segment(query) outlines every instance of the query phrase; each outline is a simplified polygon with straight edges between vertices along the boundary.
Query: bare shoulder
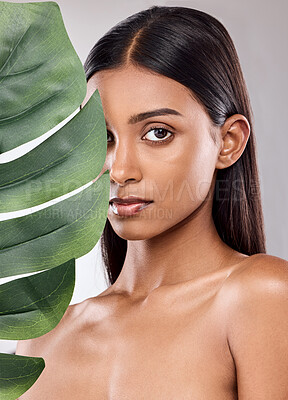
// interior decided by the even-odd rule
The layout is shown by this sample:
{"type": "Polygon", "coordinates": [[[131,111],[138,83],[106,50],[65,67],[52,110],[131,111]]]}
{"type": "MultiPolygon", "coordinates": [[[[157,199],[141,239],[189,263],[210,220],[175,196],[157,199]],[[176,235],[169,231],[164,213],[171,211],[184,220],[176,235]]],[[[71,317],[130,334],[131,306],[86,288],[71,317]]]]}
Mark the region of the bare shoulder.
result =
{"type": "Polygon", "coordinates": [[[228,322],[233,321],[233,316],[239,313],[252,312],[253,308],[265,304],[267,309],[274,306],[274,301],[281,303],[284,298],[288,299],[288,262],[281,258],[274,256],[260,253],[249,257],[236,268],[232,272],[225,282],[222,289],[222,305],[225,309],[226,316],[230,315],[228,322]]]}
{"type": "Polygon", "coordinates": [[[226,285],[227,290],[233,290],[238,299],[245,297],[254,296],[254,295],[259,296],[270,293],[276,295],[281,293],[281,288],[286,292],[288,285],[288,261],[275,256],[260,253],[249,257],[245,262],[239,264],[239,268],[235,269],[231,274],[227,280],[226,285]]]}
{"type": "Polygon", "coordinates": [[[26,400],[42,399],[75,398],[75,386],[85,380],[80,366],[82,361],[84,366],[87,358],[83,357],[83,353],[89,356],[89,344],[91,347],[91,342],[86,334],[89,330],[87,328],[91,314],[89,310],[91,303],[96,301],[94,299],[87,299],[80,303],[68,306],[62,318],[56,327],[49,332],[39,337],[32,339],[18,341],[16,354],[34,357],[42,357],[45,361],[45,367],[41,375],[28,391],[20,397],[26,400]]]}
{"type": "Polygon", "coordinates": [[[236,367],[238,387],[240,398],[274,398],[281,399],[288,398],[288,384],[287,380],[288,358],[288,262],[278,257],[262,254],[252,256],[231,274],[225,283],[225,289],[222,304],[225,309],[225,315],[227,330],[227,341],[236,367]]]}
{"type": "Polygon", "coordinates": [[[85,330],[89,330],[94,321],[96,316],[102,313],[95,313],[95,310],[102,308],[106,297],[101,295],[86,299],[80,303],[69,305],[60,321],[56,327],[47,333],[39,337],[25,340],[19,340],[17,344],[16,354],[30,356],[46,356],[50,353],[54,352],[54,355],[57,354],[57,349],[61,349],[63,343],[67,349],[68,345],[75,346],[75,338],[85,330]]]}
{"type": "Polygon", "coordinates": [[[64,314],[62,318],[56,327],[47,333],[41,336],[32,339],[22,340],[17,341],[16,355],[39,356],[45,354],[45,349],[51,349],[52,344],[57,342],[57,340],[66,335],[76,319],[78,315],[80,315],[82,310],[88,305],[85,301],[79,304],[69,305],[64,314]]]}
{"type": "Polygon", "coordinates": [[[263,312],[268,316],[269,311],[273,313],[277,302],[277,307],[284,307],[288,299],[288,262],[281,258],[260,253],[249,257],[237,265],[235,267],[225,280],[223,285],[219,294],[219,310],[223,316],[223,323],[225,323],[228,337],[237,337],[236,333],[237,329],[242,329],[244,322],[247,324],[249,320],[259,316],[263,312]]]}

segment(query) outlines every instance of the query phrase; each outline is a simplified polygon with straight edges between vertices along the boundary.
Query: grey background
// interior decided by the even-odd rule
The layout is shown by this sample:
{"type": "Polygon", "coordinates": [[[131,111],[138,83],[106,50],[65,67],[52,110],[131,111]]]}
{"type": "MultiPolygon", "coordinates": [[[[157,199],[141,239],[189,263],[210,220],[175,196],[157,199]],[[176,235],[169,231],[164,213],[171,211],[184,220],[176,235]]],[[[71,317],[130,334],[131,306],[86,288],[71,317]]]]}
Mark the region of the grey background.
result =
{"type": "MultiPolygon", "coordinates": [[[[89,51],[98,39],[114,25],[130,15],[153,5],[182,6],[199,9],[212,15],[222,22],[232,37],[238,53],[250,96],[253,110],[264,215],[265,228],[267,240],[267,253],[283,258],[288,259],[288,236],[286,227],[288,220],[287,146],[288,142],[286,125],[288,82],[287,76],[288,68],[287,42],[288,34],[288,0],[277,0],[266,2],[262,0],[244,0],[240,1],[222,0],[151,1],[147,0],[120,1],[112,0],[98,1],[80,0],[58,0],[67,31],[76,51],[83,63],[89,51]]],[[[71,303],[77,303],[87,298],[98,294],[106,288],[102,271],[103,267],[98,244],[92,251],[77,261],[76,286],[71,303]]],[[[11,352],[15,350],[15,341],[0,341],[0,352],[11,352]]],[[[0,280],[0,284],[8,280],[0,280]]]]}

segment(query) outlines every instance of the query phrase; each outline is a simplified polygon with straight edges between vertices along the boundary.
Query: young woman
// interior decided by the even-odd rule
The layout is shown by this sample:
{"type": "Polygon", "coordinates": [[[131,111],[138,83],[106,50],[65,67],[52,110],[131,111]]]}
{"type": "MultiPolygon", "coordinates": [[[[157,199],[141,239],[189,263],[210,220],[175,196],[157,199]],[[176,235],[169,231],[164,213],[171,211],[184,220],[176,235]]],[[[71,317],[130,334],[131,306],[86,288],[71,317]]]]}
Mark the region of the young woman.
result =
{"type": "Polygon", "coordinates": [[[37,382],[21,398],[25,399],[146,400],[283,400],[288,398],[288,270],[286,261],[266,254],[261,204],[250,103],[236,51],[229,35],[221,23],[206,13],[189,8],[153,6],[128,18],[117,25],[96,43],[85,64],[88,88],[84,105],[95,90],[99,90],[107,125],[107,157],[102,173],[109,168],[111,184],[110,203],[107,222],[101,240],[102,250],[110,285],[103,293],[70,307],[56,328],[40,338],[18,342],[17,354],[45,357],[46,367],[37,382]]]}

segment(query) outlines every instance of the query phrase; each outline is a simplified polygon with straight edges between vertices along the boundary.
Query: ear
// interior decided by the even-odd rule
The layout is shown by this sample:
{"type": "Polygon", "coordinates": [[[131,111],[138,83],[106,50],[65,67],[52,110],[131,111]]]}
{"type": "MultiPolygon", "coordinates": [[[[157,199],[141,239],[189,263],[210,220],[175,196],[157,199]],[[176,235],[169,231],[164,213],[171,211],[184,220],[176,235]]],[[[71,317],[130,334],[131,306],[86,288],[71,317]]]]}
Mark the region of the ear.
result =
{"type": "Polygon", "coordinates": [[[221,143],[217,162],[216,163],[215,168],[219,169],[223,169],[228,167],[233,164],[239,159],[245,148],[250,134],[250,125],[246,117],[240,114],[235,114],[228,118],[227,118],[220,130],[222,139],[222,143],[221,143]]]}

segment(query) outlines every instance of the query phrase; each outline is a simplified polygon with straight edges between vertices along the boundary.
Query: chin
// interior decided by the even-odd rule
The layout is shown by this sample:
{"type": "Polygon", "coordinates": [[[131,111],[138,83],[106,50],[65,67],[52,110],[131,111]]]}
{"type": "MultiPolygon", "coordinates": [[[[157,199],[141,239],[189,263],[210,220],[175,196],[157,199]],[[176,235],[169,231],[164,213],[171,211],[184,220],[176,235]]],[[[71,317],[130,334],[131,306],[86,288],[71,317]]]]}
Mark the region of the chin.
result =
{"type": "Polygon", "coordinates": [[[112,228],[117,235],[123,239],[131,241],[136,240],[148,240],[158,235],[167,230],[167,226],[157,226],[157,221],[145,220],[147,221],[141,220],[143,221],[137,220],[127,219],[121,222],[118,221],[116,222],[110,219],[109,220],[112,228]]]}
{"type": "Polygon", "coordinates": [[[157,233],[155,234],[152,232],[146,229],[147,230],[136,228],[138,229],[118,229],[116,228],[111,224],[114,231],[118,236],[125,240],[133,241],[134,240],[147,240],[157,235],[157,233]]]}

